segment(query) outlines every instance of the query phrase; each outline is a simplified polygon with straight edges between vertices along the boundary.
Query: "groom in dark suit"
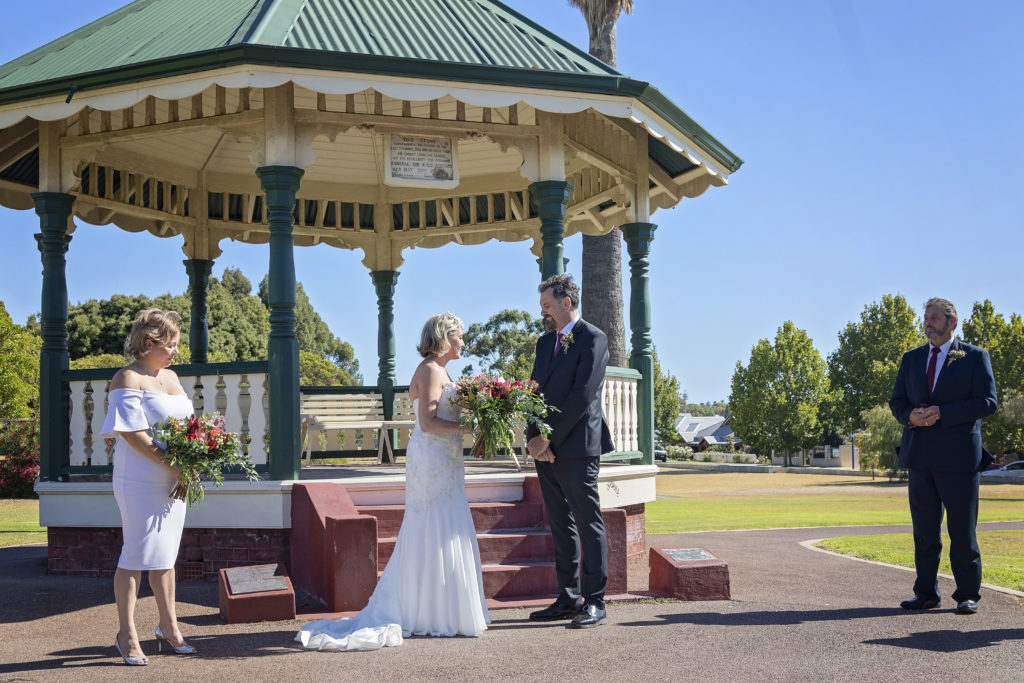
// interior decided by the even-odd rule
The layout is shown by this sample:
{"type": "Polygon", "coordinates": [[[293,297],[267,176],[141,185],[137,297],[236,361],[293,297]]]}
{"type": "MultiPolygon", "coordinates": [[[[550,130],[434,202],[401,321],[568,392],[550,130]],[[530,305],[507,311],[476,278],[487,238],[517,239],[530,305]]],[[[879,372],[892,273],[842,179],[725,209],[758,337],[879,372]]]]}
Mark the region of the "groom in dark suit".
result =
{"type": "Polygon", "coordinates": [[[944,508],[950,541],[950,560],[957,590],[952,595],[960,615],[977,613],[982,571],[976,536],[980,471],[993,461],[981,443],[981,419],[997,410],[996,388],[988,351],[953,338],[958,319],[954,305],[945,299],[934,298],[925,303],[924,328],[929,343],[904,354],[889,404],[893,414],[904,427],[899,454],[899,466],[909,471],[908,494],[912,520],[916,570],[915,597],[900,604],[907,611],[935,608],[940,602],[937,577],[942,548],[940,530],[944,508]]]}
{"type": "Polygon", "coordinates": [[[556,575],[562,590],[553,605],[529,615],[531,620],[545,621],[571,618],[572,628],[586,628],[600,625],[606,618],[604,595],[607,583],[607,545],[598,489],[599,456],[614,449],[604,416],[600,394],[608,358],[607,338],[604,332],[578,317],[579,291],[569,275],[555,275],[539,285],[542,314],[547,332],[538,339],[532,379],[538,382],[546,401],[558,409],[547,416],[552,432],[545,439],[533,425],[528,426],[528,448],[534,459],[555,546],[556,575]]]}

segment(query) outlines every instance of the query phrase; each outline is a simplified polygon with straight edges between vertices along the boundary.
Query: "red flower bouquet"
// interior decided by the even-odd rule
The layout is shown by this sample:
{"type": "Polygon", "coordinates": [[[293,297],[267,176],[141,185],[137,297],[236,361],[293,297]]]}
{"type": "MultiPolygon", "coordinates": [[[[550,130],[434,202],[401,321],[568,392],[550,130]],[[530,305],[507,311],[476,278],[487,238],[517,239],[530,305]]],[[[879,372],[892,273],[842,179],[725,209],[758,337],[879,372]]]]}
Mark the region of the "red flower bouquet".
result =
{"type": "Polygon", "coordinates": [[[180,470],[179,482],[170,493],[173,498],[187,501],[190,506],[197,505],[205,497],[201,479],[206,478],[218,486],[223,485],[222,468],[227,465],[238,465],[250,480],[257,480],[258,476],[250,460],[242,453],[241,444],[238,434],[225,431],[223,417],[218,413],[178,419],[169,418],[153,426],[153,437],[164,445],[165,454],[164,459],[170,465],[180,470]]]}
{"type": "Polygon", "coordinates": [[[545,437],[552,431],[542,419],[555,408],[547,405],[537,383],[532,380],[523,381],[502,379],[482,374],[472,377],[462,377],[457,383],[454,403],[464,409],[460,424],[470,426],[479,433],[469,456],[488,459],[496,454],[499,448],[512,452],[514,431],[524,423],[534,424],[545,437]]]}

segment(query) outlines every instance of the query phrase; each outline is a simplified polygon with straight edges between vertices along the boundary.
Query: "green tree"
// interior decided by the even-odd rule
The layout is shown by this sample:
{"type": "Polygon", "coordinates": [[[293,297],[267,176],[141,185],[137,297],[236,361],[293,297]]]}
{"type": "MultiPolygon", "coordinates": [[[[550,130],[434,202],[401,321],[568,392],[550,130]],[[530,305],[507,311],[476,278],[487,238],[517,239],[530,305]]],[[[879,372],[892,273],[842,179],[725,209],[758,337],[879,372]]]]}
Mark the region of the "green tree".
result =
{"type": "Polygon", "coordinates": [[[766,455],[773,451],[785,453],[788,465],[791,451],[815,446],[822,433],[818,417],[821,403],[830,395],[825,363],[804,330],[796,327],[788,320],[777,331],[774,345],[766,339],[759,340],[752,350],[747,367],[738,362],[732,380],[732,390],[729,401],[733,427],[737,436],[757,453],[766,455]]]}
{"type": "MultiPolygon", "coordinates": [[[[98,354],[74,359],[70,360],[70,369],[74,370],[104,368],[119,368],[123,366],[128,362],[123,354],[98,354]]],[[[182,362],[180,352],[176,362],[182,362]]]]}
{"type": "Polygon", "coordinates": [[[861,413],[889,400],[900,362],[905,352],[925,342],[919,317],[902,295],[885,295],[880,302],[875,302],[865,307],[858,322],[850,322],[840,334],[838,347],[828,358],[829,377],[832,388],[841,392],[841,401],[833,415],[835,421],[842,421],[842,425],[835,425],[836,430],[846,431],[862,427],[861,413]]]}
{"type": "Polygon", "coordinates": [[[270,331],[269,312],[260,298],[252,293],[251,283],[236,269],[226,268],[221,279],[211,278],[207,296],[209,328],[209,354],[222,354],[226,362],[236,362],[266,359],[270,331]]]}
{"type": "Polygon", "coordinates": [[[712,416],[716,415],[729,416],[729,404],[725,401],[717,401],[701,403],[689,403],[687,393],[684,391],[681,396],[680,413],[688,413],[695,416],[712,416]]]}
{"type": "MultiPolygon", "coordinates": [[[[138,312],[152,306],[177,312],[183,321],[177,363],[189,363],[191,302],[187,292],[180,294],[164,294],[152,299],[145,296],[116,294],[106,300],[91,300],[69,307],[69,349],[72,368],[117,367],[123,365],[123,343],[138,312]]],[[[266,359],[270,329],[268,309],[266,305],[266,277],[261,285],[260,297],[254,294],[251,282],[238,269],[226,268],[220,278],[211,278],[207,294],[209,329],[208,362],[236,362],[266,359]]],[[[334,336],[319,314],[315,311],[301,285],[297,283],[297,334],[300,350],[312,354],[304,359],[300,353],[300,376],[313,383],[311,378],[320,378],[327,384],[360,385],[359,365],[351,345],[334,336]],[[336,369],[327,368],[313,358],[323,359],[336,369]]],[[[29,319],[29,330],[39,330],[39,325],[34,316],[29,319]]]]}
{"type": "Polygon", "coordinates": [[[38,395],[39,357],[41,346],[41,338],[29,330],[14,323],[7,311],[4,303],[0,300],[0,418],[20,418],[29,417],[34,412],[38,395]]]}
{"type": "MultiPolygon", "coordinates": [[[[326,382],[330,385],[361,385],[362,379],[352,346],[333,334],[326,323],[313,307],[301,283],[296,284],[296,330],[300,351],[305,351],[316,357],[322,358],[336,366],[336,372],[324,367],[323,370],[338,381],[326,382]]],[[[259,298],[269,313],[269,279],[265,276],[259,285],[259,298]]],[[[300,352],[300,377],[303,373],[300,352]]]]}
{"type": "Polygon", "coordinates": [[[352,386],[361,384],[361,380],[358,376],[354,376],[347,372],[331,360],[300,348],[299,353],[300,385],[327,386],[352,386]]]}
{"type": "MultiPolygon", "coordinates": [[[[627,361],[621,269],[621,231],[616,227],[606,235],[598,236],[583,235],[581,266],[582,305],[586,319],[605,332],[608,338],[609,354],[609,365],[625,368],[627,361]]],[[[588,26],[590,54],[613,68],[616,64],[616,24],[622,12],[631,14],[634,0],[569,0],[570,4],[580,9],[588,26]]]]}
{"type": "Polygon", "coordinates": [[[1019,314],[1012,314],[1008,320],[1001,314],[997,314],[990,300],[974,304],[971,315],[962,325],[962,337],[964,341],[985,348],[989,352],[1001,408],[994,415],[982,420],[982,431],[983,441],[988,449],[996,453],[1015,452],[1024,452],[1024,425],[1013,418],[1014,410],[1010,408],[1004,410],[1002,406],[1024,390],[1024,321],[1019,314]]]}
{"type": "Polygon", "coordinates": [[[664,443],[672,443],[678,440],[679,436],[676,430],[676,424],[679,418],[682,401],[680,394],[679,380],[670,373],[663,372],[656,351],[653,354],[654,376],[654,416],[655,430],[660,441],[664,443]]]}
{"type": "Polygon", "coordinates": [[[898,469],[896,449],[901,441],[903,428],[893,416],[887,404],[881,404],[863,412],[861,418],[865,431],[856,435],[855,442],[861,453],[860,462],[860,470],[880,470],[886,472],[890,477],[894,476],[898,469]]]}
{"type": "Polygon", "coordinates": [[[484,323],[473,323],[464,332],[465,349],[463,354],[478,360],[479,370],[474,369],[473,363],[464,367],[463,374],[469,377],[478,371],[519,379],[530,378],[537,340],[544,331],[543,320],[521,310],[506,309],[492,316],[484,323]]]}

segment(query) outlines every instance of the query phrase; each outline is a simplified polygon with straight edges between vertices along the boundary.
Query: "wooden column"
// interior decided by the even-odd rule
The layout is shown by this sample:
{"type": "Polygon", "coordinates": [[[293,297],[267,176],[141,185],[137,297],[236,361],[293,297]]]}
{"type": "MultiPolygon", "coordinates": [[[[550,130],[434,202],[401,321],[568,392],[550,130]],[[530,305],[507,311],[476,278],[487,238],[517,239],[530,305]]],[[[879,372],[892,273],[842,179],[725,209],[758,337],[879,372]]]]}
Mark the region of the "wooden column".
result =
{"type": "Polygon", "coordinates": [[[541,280],[564,273],[563,243],[565,212],[573,185],[566,181],[548,180],[536,182],[530,185],[531,192],[537,203],[539,216],[541,221],[542,248],[541,259],[541,280]]]}
{"type": "Polygon", "coordinates": [[[189,278],[189,288],[191,303],[191,314],[189,335],[189,344],[191,352],[190,363],[207,363],[209,342],[207,297],[209,278],[213,264],[212,260],[190,258],[183,261],[189,278]]]}
{"type": "Polygon", "coordinates": [[[68,304],[65,257],[71,237],[66,232],[75,197],[68,194],[57,192],[39,192],[31,194],[40,222],[41,232],[35,235],[41,256],[43,271],[41,306],[41,322],[42,344],[40,356],[39,402],[40,420],[40,481],[56,481],[61,479],[69,457],[69,403],[62,376],[69,366],[69,355],[67,341],[68,304]]]}
{"type": "Polygon", "coordinates": [[[296,195],[304,170],[293,166],[264,166],[256,170],[267,199],[270,255],[268,281],[268,293],[271,331],[268,346],[269,403],[270,407],[270,448],[268,458],[269,477],[275,480],[294,480],[299,478],[301,455],[299,420],[299,367],[295,309],[296,301],[296,281],[293,248],[293,215],[296,195]]]}
{"type": "Polygon", "coordinates": [[[626,241],[630,260],[630,312],[631,344],[630,367],[640,372],[642,376],[638,388],[638,445],[643,454],[643,464],[654,464],[654,374],[649,277],[649,255],[656,224],[636,222],[622,225],[621,229],[626,241]]]}

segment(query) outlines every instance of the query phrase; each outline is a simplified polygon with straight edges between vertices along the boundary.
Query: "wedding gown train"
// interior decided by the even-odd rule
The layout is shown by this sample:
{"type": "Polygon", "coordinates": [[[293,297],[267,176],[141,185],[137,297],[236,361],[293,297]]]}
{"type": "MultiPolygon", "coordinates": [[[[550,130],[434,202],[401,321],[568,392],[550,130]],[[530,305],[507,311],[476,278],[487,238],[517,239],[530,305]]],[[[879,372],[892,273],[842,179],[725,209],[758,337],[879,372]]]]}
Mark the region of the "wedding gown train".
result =
{"type": "MultiPolygon", "coordinates": [[[[476,535],[465,492],[464,466],[461,437],[457,434],[439,435],[422,432],[417,422],[407,448],[405,512],[394,550],[366,607],[355,616],[338,620],[311,621],[295,637],[305,648],[321,650],[370,650],[402,644],[403,637],[413,635],[448,636],[476,636],[485,631],[490,620],[484,596],[480,558],[476,535]]],[[[458,420],[458,409],[450,404],[456,386],[451,382],[443,388],[437,416],[451,420],[458,420]]]]}

